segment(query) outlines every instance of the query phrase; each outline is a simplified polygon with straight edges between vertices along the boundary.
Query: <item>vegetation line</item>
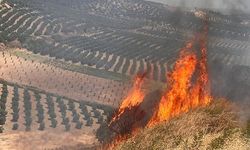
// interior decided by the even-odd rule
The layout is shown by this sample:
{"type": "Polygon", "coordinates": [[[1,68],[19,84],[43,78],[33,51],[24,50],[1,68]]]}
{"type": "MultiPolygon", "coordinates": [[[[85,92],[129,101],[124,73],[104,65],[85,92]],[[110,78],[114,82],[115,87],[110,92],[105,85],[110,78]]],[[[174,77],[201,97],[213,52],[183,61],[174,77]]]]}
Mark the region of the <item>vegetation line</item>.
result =
{"type": "Polygon", "coordinates": [[[129,76],[114,72],[112,72],[104,70],[97,69],[81,65],[74,64],[60,60],[54,59],[50,59],[43,56],[34,54],[28,53],[24,51],[15,50],[11,50],[10,53],[16,56],[29,60],[36,61],[47,64],[52,65],[59,68],[66,70],[72,71],[80,73],[94,76],[102,78],[107,79],[118,81],[125,81],[130,79],[130,77],[129,76]]]}
{"type": "MultiPolygon", "coordinates": [[[[76,100],[63,96],[57,95],[58,94],[48,92],[44,90],[39,89],[36,87],[29,86],[23,85],[18,84],[18,85],[12,82],[7,81],[1,78],[0,79],[0,84],[5,84],[10,86],[14,86],[18,88],[21,88],[29,90],[34,92],[38,92],[43,94],[52,96],[57,97],[58,97],[69,100],[74,102],[78,102],[80,101],[76,100]]],[[[106,105],[95,102],[93,102],[86,100],[81,100],[81,101],[90,106],[96,106],[98,108],[106,108],[111,110],[112,108],[113,110],[113,107],[106,105]]]]}

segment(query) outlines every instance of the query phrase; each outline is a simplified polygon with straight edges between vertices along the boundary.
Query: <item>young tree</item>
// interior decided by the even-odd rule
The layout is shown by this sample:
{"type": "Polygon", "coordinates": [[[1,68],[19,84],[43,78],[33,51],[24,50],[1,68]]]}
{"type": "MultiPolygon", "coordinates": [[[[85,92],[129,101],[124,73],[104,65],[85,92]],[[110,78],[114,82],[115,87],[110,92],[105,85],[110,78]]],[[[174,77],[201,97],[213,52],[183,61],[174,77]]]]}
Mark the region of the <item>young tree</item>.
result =
{"type": "Polygon", "coordinates": [[[12,112],[13,117],[12,115],[13,119],[12,117],[12,122],[17,122],[19,118],[19,100],[18,87],[16,86],[14,86],[14,91],[13,89],[14,95],[12,99],[12,106],[13,114],[12,112]]]}
{"type": "Polygon", "coordinates": [[[45,128],[45,123],[43,122],[41,122],[38,129],[39,130],[43,131],[45,128]]]}
{"type": "Polygon", "coordinates": [[[2,87],[2,92],[0,102],[0,128],[0,132],[3,132],[3,127],[1,125],[4,125],[5,124],[7,112],[5,111],[6,107],[5,105],[7,100],[8,93],[7,84],[4,83],[2,87]]]}
{"type": "Polygon", "coordinates": [[[30,130],[31,122],[32,124],[31,111],[31,98],[29,93],[27,89],[25,89],[24,92],[24,103],[25,111],[24,109],[25,115],[25,119],[26,131],[29,131],[30,130]]]}
{"type": "Polygon", "coordinates": [[[77,130],[78,129],[81,129],[83,125],[83,123],[79,121],[78,121],[76,125],[77,130]]]}
{"type": "Polygon", "coordinates": [[[12,128],[12,130],[17,130],[18,129],[18,125],[19,124],[15,123],[12,128]]]}
{"type": "Polygon", "coordinates": [[[98,118],[98,123],[101,124],[102,124],[104,120],[102,115],[101,114],[98,118]]]}
{"type": "Polygon", "coordinates": [[[91,118],[90,117],[87,121],[86,126],[92,126],[93,124],[93,119],[91,118]]]}
{"type": "Polygon", "coordinates": [[[0,124],[0,133],[3,133],[4,129],[0,124]]]}
{"type": "Polygon", "coordinates": [[[50,117],[51,123],[51,127],[55,128],[57,124],[57,122],[55,118],[57,117],[55,113],[55,108],[54,103],[52,99],[51,95],[47,95],[46,100],[47,100],[48,108],[48,112],[50,117]]]}

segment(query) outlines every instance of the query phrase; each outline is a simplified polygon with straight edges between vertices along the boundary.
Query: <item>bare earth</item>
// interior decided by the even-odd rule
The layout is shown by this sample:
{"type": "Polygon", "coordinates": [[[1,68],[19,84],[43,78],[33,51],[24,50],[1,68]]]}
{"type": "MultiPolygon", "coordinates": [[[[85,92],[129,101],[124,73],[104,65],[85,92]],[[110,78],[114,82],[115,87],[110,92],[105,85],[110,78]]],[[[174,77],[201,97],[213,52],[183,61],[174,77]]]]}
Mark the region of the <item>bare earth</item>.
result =
{"type": "MultiPolygon", "coordinates": [[[[31,86],[47,92],[56,94],[77,100],[83,100],[92,101],[113,106],[117,106],[127,93],[130,88],[131,84],[100,78],[66,70],[49,65],[29,60],[12,55],[7,51],[0,51],[0,78],[9,82],[18,84],[19,85],[31,86]]],[[[0,150],[38,150],[62,148],[70,149],[78,145],[86,147],[90,147],[99,144],[95,136],[95,132],[99,125],[96,123],[98,119],[94,119],[94,124],[90,127],[84,126],[81,130],[73,128],[76,124],[72,124],[72,129],[67,133],[61,124],[62,120],[60,116],[58,105],[55,105],[55,110],[57,114],[58,128],[50,128],[50,121],[47,115],[45,115],[45,131],[38,131],[37,114],[34,93],[30,92],[32,108],[31,112],[33,121],[31,127],[31,131],[25,131],[24,109],[23,96],[23,89],[19,89],[20,102],[20,114],[18,123],[19,127],[18,130],[12,130],[13,124],[11,121],[13,111],[11,107],[12,106],[13,88],[12,86],[8,86],[9,93],[7,99],[6,107],[8,112],[5,125],[4,126],[4,133],[1,134],[0,139],[0,150]]],[[[41,103],[44,107],[45,112],[48,112],[45,100],[45,95],[42,95],[41,103]]],[[[67,111],[67,117],[72,121],[72,115],[67,111]]],[[[81,122],[86,123],[86,121],[81,118],[81,122]]],[[[76,108],[80,108],[77,104],[76,108]]],[[[80,113],[78,109],[76,113],[80,113]]]]}
{"type": "Polygon", "coordinates": [[[38,88],[47,92],[54,93],[59,95],[64,96],[77,100],[87,100],[114,106],[117,106],[120,102],[126,95],[128,91],[132,84],[117,81],[100,78],[66,70],[49,65],[24,59],[13,55],[6,51],[5,51],[0,54],[0,78],[1,78],[7,81],[16,83],[20,85],[26,85],[38,88]]]}
{"type": "Polygon", "coordinates": [[[46,131],[34,131],[30,132],[20,131],[19,132],[11,133],[5,133],[1,134],[0,145],[0,150],[36,150],[53,149],[62,147],[66,146],[85,145],[86,147],[89,146],[93,145],[97,143],[97,141],[94,135],[90,135],[84,134],[77,132],[65,132],[57,133],[46,131]]]}

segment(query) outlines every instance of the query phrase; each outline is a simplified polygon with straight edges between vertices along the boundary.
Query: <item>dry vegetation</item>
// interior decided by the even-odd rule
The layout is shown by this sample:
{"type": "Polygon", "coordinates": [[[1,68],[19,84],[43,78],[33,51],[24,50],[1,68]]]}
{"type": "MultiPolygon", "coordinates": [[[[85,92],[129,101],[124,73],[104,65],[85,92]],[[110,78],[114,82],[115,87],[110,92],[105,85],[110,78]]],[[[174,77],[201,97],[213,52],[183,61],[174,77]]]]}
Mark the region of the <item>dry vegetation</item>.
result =
{"type": "Polygon", "coordinates": [[[201,108],[197,109],[173,119],[170,121],[163,124],[158,125],[153,128],[146,129],[142,131],[134,137],[131,138],[117,146],[117,149],[121,150],[142,149],[155,149],[159,150],[168,149],[220,149],[233,150],[238,149],[245,150],[250,149],[249,132],[249,123],[247,127],[241,124],[235,107],[227,102],[223,101],[217,101],[210,106],[205,108],[201,108]]]}

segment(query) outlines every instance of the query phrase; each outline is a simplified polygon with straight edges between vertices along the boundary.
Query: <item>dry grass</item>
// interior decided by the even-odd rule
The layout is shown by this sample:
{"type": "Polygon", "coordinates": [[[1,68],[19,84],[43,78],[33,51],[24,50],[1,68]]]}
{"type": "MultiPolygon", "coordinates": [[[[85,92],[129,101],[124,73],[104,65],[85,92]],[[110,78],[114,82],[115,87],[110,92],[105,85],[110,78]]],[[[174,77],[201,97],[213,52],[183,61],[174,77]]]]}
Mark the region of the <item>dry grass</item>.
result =
{"type": "Polygon", "coordinates": [[[151,150],[158,149],[156,150],[175,149],[235,149],[238,145],[242,149],[249,149],[250,147],[249,139],[241,133],[243,130],[239,123],[237,110],[235,106],[223,100],[215,101],[215,102],[209,106],[205,108],[200,108],[193,110],[186,114],[184,114],[167,122],[158,125],[152,128],[145,129],[135,136],[120,144],[117,148],[119,150],[125,150],[140,149],[151,150]]]}

